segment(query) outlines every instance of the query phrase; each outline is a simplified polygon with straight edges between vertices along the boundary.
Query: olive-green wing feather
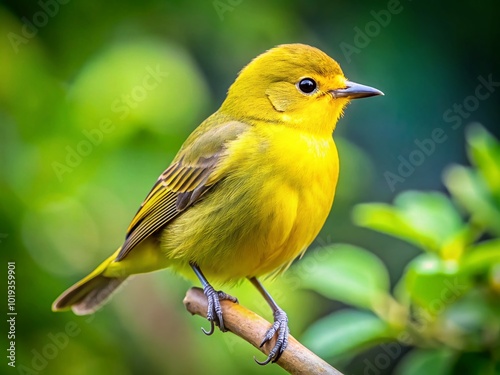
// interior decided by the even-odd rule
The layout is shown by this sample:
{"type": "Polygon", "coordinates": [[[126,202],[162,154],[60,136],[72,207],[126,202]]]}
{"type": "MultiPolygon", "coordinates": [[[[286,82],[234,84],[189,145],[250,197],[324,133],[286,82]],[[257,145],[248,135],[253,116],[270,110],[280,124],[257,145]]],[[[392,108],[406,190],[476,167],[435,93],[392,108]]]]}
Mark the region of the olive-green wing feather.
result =
{"type": "Polygon", "coordinates": [[[220,161],[226,157],[225,150],[228,143],[234,140],[248,128],[248,124],[232,121],[217,125],[203,124],[188,138],[171,165],[162,173],[139,209],[128,228],[125,241],[115,261],[121,261],[139,243],[166,225],[195,203],[225,176],[221,173],[214,173],[220,165],[220,161]]]}

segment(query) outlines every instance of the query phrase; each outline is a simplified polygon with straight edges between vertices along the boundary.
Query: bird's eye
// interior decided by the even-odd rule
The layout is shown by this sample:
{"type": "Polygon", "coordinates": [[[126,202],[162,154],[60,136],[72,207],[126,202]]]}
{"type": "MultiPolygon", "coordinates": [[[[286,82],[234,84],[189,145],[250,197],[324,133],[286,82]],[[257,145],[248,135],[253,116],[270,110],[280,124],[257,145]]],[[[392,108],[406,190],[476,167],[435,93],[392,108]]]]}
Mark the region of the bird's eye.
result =
{"type": "Polygon", "coordinates": [[[298,89],[302,92],[306,94],[309,94],[316,90],[317,85],[315,81],[313,79],[309,78],[303,78],[298,84],[298,89]]]}

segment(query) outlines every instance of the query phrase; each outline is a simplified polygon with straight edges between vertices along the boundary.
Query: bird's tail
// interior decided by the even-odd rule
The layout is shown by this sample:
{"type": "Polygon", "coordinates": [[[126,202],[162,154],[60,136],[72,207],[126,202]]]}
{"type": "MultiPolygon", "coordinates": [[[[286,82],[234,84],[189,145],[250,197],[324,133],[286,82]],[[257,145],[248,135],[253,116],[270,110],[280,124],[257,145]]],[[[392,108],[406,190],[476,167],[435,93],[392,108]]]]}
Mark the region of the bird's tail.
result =
{"type": "Polygon", "coordinates": [[[108,277],[103,275],[110,263],[114,261],[120,250],[119,248],[115,253],[98,266],[94,271],[61,294],[52,305],[52,311],[61,311],[71,308],[76,315],[85,315],[93,313],[97,310],[108,300],[111,295],[126,278],[128,276],[120,277],[108,277]]]}

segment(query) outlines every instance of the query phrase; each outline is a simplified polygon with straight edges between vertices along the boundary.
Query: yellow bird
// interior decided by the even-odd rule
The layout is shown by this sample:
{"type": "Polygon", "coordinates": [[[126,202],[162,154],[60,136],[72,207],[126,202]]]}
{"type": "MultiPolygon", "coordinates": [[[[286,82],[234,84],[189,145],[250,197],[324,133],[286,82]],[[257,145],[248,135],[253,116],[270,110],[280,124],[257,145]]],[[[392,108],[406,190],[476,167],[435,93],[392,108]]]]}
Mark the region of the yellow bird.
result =
{"type": "Polygon", "coordinates": [[[53,304],[54,311],[71,308],[78,316],[96,311],[128,276],[170,267],[184,274],[195,273],[202,284],[209,303],[207,318],[211,324],[210,335],[214,330],[214,323],[225,331],[220,300],[227,299],[236,302],[235,298],[213,288],[208,280],[224,283],[248,278],[266,299],[274,313],[274,323],[263,339],[262,345],[277,336],[276,344],[263,364],[277,361],[286,347],[289,329],[287,316],[257,280],[259,276],[279,273],[285,270],[295,258],[303,253],[315,238],[323,225],[332,206],[339,172],[339,160],[332,133],[349,100],[384,94],[380,90],[348,81],[337,62],[316,48],[301,43],[276,46],[255,58],[240,72],[219,109],[209,117],[188,137],[170,166],[162,173],[130,223],[123,245],[85,278],[64,292],[53,304]]]}

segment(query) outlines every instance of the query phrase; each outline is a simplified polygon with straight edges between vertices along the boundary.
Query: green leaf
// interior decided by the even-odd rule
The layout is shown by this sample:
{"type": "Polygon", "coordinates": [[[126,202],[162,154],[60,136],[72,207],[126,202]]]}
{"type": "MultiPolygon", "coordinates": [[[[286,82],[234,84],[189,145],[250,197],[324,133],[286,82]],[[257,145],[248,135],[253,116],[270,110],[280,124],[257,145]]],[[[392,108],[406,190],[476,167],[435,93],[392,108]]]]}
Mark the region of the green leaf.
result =
{"type": "Polygon", "coordinates": [[[383,232],[401,238],[426,250],[437,251],[449,240],[462,230],[463,226],[462,219],[451,202],[445,195],[436,192],[428,193],[409,191],[399,195],[394,202],[394,206],[379,203],[371,204],[362,204],[355,207],[353,219],[356,224],[383,232]]]}
{"type": "Polygon", "coordinates": [[[481,175],[489,189],[489,190],[496,198],[498,204],[500,201],[500,144],[483,126],[476,124],[467,128],[467,139],[469,146],[468,151],[470,159],[478,168],[481,175]]]}
{"type": "Polygon", "coordinates": [[[410,262],[405,273],[405,278],[406,286],[412,300],[426,310],[427,313],[433,316],[437,315],[443,311],[448,305],[459,298],[469,290],[471,286],[471,281],[468,277],[460,273],[458,262],[444,261],[433,254],[422,254],[410,262]]]}
{"type": "Polygon", "coordinates": [[[416,245],[424,249],[434,248],[435,244],[430,240],[421,234],[408,224],[396,208],[387,204],[377,203],[370,203],[366,204],[360,204],[355,207],[353,211],[353,220],[357,225],[375,230],[403,239],[416,245]]]}
{"type": "Polygon", "coordinates": [[[394,285],[393,292],[394,297],[402,306],[409,307],[411,303],[411,300],[406,283],[405,277],[404,276],[399,279],[399,281],[394,285]]]}
{"type": "Polygon", "coordinates": [[[453,196],[471,215],[474,222],[479,224],[494,234],[500,235],[500,209],[496,207],[492,197],[489,193],[484,182],[472,169],[457,165],[451,167],[445,172],[444,179],[445,184],[453,196]]]}
{"type": "Polygon", "coordinates": [[[389,279],[387,271],[383,263],[374,255],[363,249],[351,245],[343,244],[325,248],[306,256],[295,268],[301,278],[303,287],[314,290],[328,298],[337,300],[363,308],[374,308],[386,297],[389,286],[389,279]]]}
{"type": "Polygon", "coordinates": [[[395,371],[396,375],[448,375],[454,360],[454,353],[450,350],[440,349],[438,350],[414,350],[405,356],[401,362],[397,367],[395,371]]]}
{"type": "Polygon", "coordinates": [[[461,267],[462,272],[470,272],[472,273],[483,272],[492,266],[500,263],[500,239],[495,239],[480,243],[468,249],[466,255],[462,258],[461,267]]]}
{"type": "Polygon", "coordinates": [[[374,344],[393,338],[394,334],[388,325],[373,314],[367,312],[352,310],[343,310],[329,315],[317,321],[306,330],[301,340],[304,345],[321,357],[326,358],[349,355],[352,355],[361,350],[374,344]]]}

